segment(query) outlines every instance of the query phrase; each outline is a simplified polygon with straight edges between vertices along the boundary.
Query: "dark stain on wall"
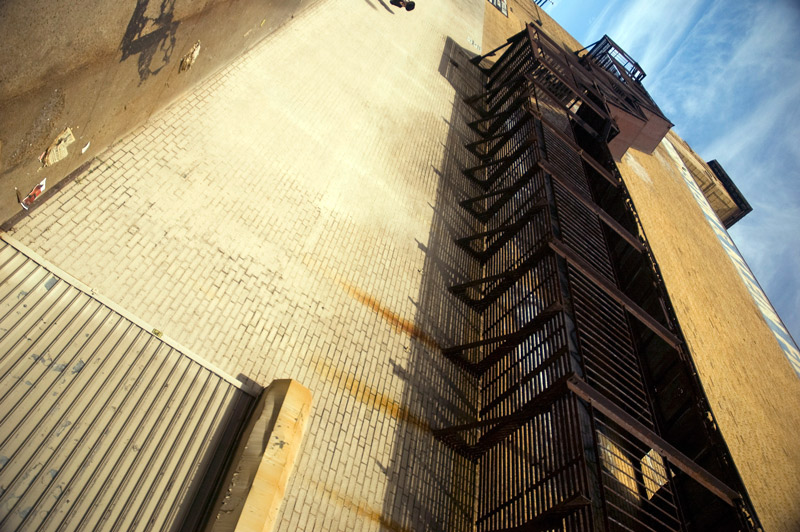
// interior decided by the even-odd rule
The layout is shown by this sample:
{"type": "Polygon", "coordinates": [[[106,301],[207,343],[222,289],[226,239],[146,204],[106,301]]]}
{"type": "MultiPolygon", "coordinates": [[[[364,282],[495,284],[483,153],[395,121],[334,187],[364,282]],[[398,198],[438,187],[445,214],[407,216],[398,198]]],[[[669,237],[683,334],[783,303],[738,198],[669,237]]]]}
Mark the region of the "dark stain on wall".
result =
{"type": "Polygon", "coordinates": [[[9,155],[8,163],[11,170],[26,159],[39,156],[34,152],[41,151],[41,146],[48,144],[56,132],[54,131],[57,121],[64,111],[65,103],[63,91],[56,89],[45,103],[25,134],[19,141],[16,147],[9,155]]]}

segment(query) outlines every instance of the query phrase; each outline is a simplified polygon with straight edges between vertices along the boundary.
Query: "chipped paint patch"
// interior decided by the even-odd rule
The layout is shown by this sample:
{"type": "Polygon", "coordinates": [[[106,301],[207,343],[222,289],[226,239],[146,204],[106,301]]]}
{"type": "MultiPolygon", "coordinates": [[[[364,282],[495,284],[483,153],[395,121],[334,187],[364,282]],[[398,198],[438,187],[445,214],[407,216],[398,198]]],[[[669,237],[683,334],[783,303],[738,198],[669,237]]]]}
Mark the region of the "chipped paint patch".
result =
{"type": "Polygon", "coordinates": [[[179,67],[179,73],[184,72],[190,69],[196,61],[200,51],[201,46],[200,41],[196,41],[192,47],[185,55],[181,60],[179,67]]]}
{"type": "Polygon", "coordinates": [[[652,185],[652,181],[649,175],[644,167],[627,151],[623,157],[622,162],[627,165],[629,169],[643,181],[647,183],[652,185]]]}
{"type": "Polygon", "coordinates": [[[72,425],[72,422],[68,420],[63,420],[58,426],[55,432],[55,436],[58,437],[70,426],[72,425]]]}
{"type": "Polygon", "coordinates": [[[52,361],[53,360],[49,359],[43,355],[31,354],[30,357],[31,358],[35,361],[39,362],[46,366],[50,365],[52,361]]]}
{"type": "Polygon", "coordinates": [[[62,131],[45,151],[40,155],[40,160],[45,167],[50,166],[69,156],[68,147],[75,142],[75,138],[70,128],[68,127],[62,131]]]}

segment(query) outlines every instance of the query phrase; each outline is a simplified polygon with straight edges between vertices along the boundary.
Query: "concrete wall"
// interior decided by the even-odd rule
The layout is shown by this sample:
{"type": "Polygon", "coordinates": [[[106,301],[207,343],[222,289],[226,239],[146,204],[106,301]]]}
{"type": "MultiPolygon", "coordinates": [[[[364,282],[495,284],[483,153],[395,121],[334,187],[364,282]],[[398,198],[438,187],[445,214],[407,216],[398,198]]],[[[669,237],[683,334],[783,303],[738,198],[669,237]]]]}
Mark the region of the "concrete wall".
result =
{"type": "Polygon", "coordinates": [[[9,0],[0,4],[0,198],[0,221],[7,220],[22,210],[17,201],[14,186],[24,196],[45,177],[50,188],[180,95],[190,87],[227,64],[316,0],[125,0],[118,2],[83,0],[71,2],[9,0]],[[37,159],[65,127],[71,128],[75,139],[66,158],[47,168],[37,159]],[[200,44],[199,55],[190,70],[179,72],[181,60],[198,40],[200,44]],[[89,142],[86,152],[80,153],[89,142]]]}

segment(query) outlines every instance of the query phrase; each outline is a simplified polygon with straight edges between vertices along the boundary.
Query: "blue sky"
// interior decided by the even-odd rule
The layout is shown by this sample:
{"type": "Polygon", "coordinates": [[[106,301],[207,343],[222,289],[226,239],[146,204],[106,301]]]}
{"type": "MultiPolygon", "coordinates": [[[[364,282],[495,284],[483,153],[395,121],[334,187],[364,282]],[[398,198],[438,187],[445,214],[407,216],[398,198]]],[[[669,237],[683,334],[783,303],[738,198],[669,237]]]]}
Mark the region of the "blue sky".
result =
{"type": "Polygon", "coordinates": [[[557,0],[545,10],[586,46],[608,34],[640,64],[647,74],[643,83],[680,134],[704,160],[718,159],[755,210],[729,230],[734,241],[796,342],[800,339],[800,54],[800,0],[774,0],[767,2],[731,0],[557,0]]]}

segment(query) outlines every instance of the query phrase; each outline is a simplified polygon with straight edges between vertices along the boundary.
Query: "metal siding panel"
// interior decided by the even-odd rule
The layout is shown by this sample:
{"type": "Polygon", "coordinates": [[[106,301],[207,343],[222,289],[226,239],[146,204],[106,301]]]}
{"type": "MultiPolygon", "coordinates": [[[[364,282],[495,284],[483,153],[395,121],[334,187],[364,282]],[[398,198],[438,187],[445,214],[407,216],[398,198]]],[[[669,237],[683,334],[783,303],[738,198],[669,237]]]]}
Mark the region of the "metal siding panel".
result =
{"type": "Polygon", "coordinates": [[[125,489],[130,495],[123,504],[117,505],[114,513],[108,520],[109,528],[124,530],[133,530],[132,520],[136,520],[137,509],[152,495],[152,488],[159,471],[158,465],[166,462],[170,450],[169,443],[179,441],[175,436],[175,426],[187,404],[190,395],[196,386],[198,376],[203,370],[184,358],[176,374],[178,378],[172,380],[169,390],[165,391],[158,418],[149,424],[148,430],[140,433],[135,444],[139,448],[129,469],[125,474],[123,483],[118,489],[118,493],[125,489]]]}
{"type": "MultiPolygon", "coordinates": [[[[192,477],[193,470],[198,463],[200,452],[208,443],[206,435],[218,422],[217,415],[222,408],[224,394],[218,381],[212,383],[210,379],[203,384],[203,396],[195,403],[195,407],[188,410],[188,415],[183,427],[182,435],[186,443],[181,449],[177,449],[169,462],[164,464],[163,475],[160,479],[159,485],[171,486],[179,479],[192,477]]],[[[154,500],[157,504],[153,512],[151,520],[146,523],[145,530],[167,530],[177,517],[177,510],[184,501],[188,485],[184,484],[179,488],[170,490],[162,497],[154,500]]]]}
{"type": "Polygon", "coordinates": [[[178,530],[190,501],[199,490],[206,472],[220,456],[243,420],[240,409],[250,407],[254,393],[187,351],[155,335],[130,316],[23,248],[17,250],[4,235],[0,243],[0,530],[71,530],[104,528],[178,530]]]}

